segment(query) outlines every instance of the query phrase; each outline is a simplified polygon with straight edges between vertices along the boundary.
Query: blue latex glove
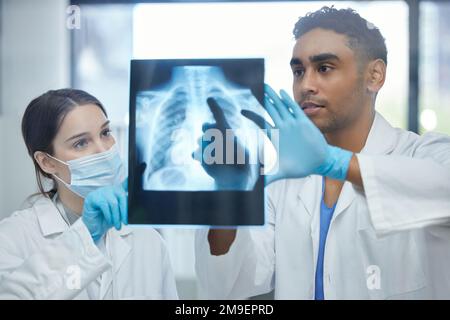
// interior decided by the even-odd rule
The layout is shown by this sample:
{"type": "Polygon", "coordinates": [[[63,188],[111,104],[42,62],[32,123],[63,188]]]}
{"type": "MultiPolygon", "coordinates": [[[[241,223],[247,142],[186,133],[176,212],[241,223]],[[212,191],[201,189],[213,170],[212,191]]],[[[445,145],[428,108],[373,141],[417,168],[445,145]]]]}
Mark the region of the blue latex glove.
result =
{"type": "Polygon", "coordinates": [[[240,111],[243,115],[252,120],[261,128],[266,129],[270,139],[274,129],[278,129],[279,141],[278,146],[275,146],[278,156],[278,169],[275,173],[266,176],[266,185],[279,179],[294,178],[301,178],[313,174],[320,175],[339,180],[345,180],[347,175],[348,169],[353,153],[335,146],[328,145],[324,136],[309,118],[305,114],[298,104],[292,100],[284,90],[280,90],[280,98],[271,87],[265,84],[265,106],[275,125],[274,128],[261,117],[252,111],[246,110],[240,111]]]}
{"type": "Polygon", "coordinates": [[[212,97],[207,99],[207,103],[214,117],[215,123],[203,123],[202,130],[204,134],[208,130],[214,129],[219,131],[223,138],[222,150],[216,150],[215,154],[222,162],[219,164],[215,163],[211,163],[211,159],[205,159],[204,149],[211,143],[203,136],[199,138],[199,147],[192,155],[193,158],[200,161],[206,173],[214,179],[218,190],[242,190],[246,188],[251,169],[249,158],[248,151],[238,140],[234,134],[230,125],[226,119],[222,109],[216,100],[212,97]],[[232,163],[226,163],[227,155],[227,148],[232,148],[234,155],[232,163]],[[243,159],[242,163],[238,163],[238,154],[243,154],[243,159]],[[227,146],[226,138],[232,141],[231,146],[227,146]]]}
{"type": "Polygon", "coordinates": [[[111,228],[114,227],[120,231],[122,223],[128,224],[127,197],[127,190],[128,178],[121,185],[102,187],[88,194],[84,202],[82,217],[82,220],[86,226],[95,242],[101,239],[104,234],[111,228]]]}

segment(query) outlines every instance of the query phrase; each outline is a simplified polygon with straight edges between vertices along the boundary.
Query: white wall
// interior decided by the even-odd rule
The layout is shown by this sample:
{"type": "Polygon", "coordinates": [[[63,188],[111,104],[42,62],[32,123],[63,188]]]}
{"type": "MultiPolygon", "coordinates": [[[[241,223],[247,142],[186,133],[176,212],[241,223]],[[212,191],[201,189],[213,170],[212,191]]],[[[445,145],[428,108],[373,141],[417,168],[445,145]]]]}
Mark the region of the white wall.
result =
{"type": "Polygon", "coordinates": [[[1,59],[0,70],[0,199],[0,219],[6,217],[19,208],[26,197],[37,190],[32,162],[27,155],[20,128],[21,118],[28,103],[35,97],[50,89],[69,87],[69,31],[66,27],[66,9],[68,5],[66,0],[0,0],[1,7],[0,14],[1,27],[0,40],[1,59]]]}

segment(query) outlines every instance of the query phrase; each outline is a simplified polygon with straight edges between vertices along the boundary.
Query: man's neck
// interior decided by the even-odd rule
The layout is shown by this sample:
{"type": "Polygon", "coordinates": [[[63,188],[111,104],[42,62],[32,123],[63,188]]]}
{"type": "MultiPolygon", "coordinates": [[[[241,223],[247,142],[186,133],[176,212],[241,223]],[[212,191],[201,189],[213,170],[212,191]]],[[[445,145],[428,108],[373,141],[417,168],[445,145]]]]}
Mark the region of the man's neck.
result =
{"type": "Polygon", "coordinates": [[[372,108],[370,108],[350,125],[349,126],[334,132],[324,134],[327,141],[330,145],[336,146],[341,148],[352,152],[357,153],[361,151],[365,145],[371,128],[374,120],[375,114],[375,110],[372,108]]]}

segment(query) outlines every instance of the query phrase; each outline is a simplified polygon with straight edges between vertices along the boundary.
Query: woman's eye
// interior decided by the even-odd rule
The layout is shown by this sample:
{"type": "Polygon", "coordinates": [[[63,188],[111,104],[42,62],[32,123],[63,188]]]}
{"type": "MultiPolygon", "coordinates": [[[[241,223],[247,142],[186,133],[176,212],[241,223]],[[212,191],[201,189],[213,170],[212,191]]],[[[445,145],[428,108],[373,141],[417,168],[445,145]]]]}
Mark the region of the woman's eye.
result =
{"type": "Polygon", "coordinates": [[[74,145],[74,148],[77,149],[83,148],[83,147],[87,145],[88,142],[87,139],[80,139],[82,140],[78,140],[74,145]]]}
{"type": "Polygon", "coordinates": [[[108,127],[108,129],[105,129],[102,133],[103,136],[110,136],[111,135],[111,131],[108,127]]]}

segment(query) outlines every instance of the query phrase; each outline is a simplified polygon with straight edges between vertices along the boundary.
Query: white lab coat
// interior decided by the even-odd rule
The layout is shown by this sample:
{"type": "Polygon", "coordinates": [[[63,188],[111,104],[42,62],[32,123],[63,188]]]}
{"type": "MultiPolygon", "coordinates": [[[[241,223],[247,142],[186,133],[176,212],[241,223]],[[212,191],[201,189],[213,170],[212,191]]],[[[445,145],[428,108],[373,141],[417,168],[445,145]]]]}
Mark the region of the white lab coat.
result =
{"type": "MultiPolygon", "coordinates": [[[[377,113],[364,148],[358,156],[365,191],[348,182],[344,184],[328,231],[324,259],[324,293],[326,299],[419,299],[450,298],[450,230],[448,226],[450,219],[450,137],[430,132],[422,136],[392,127],[381,115],[377,113]]],[[[280,180],[267,187],[266,215],[268,220],[267,226],[259,228],[240,228],[229,252],[221,256],[212,256],[209,251],[206,229],[196,233],[196,269],[202,288],[210,298],[244,298],[265,293],[275,288],[275,299],[314,299],[315,274],[318,252],[322,177],[313,175],[302,179],[280,180]]]]}
{"type": "Polygon", "coordinates": [[[0,299],[171,299],[177,299],[175,280],[170,263],[169,256],[164,241],[154,229],[123,226],[121,230],[111,229],[106,233],[104,254],[94,243],[89,232],[80,218],[70,228],[49,198],[40,197],[31,208],[16,212],[10,217],[0,221],[0,299]],[[99,296],[89,296],[87,290],[96,281],[98,281],[98,290],[94,290],[99,296]]]}

